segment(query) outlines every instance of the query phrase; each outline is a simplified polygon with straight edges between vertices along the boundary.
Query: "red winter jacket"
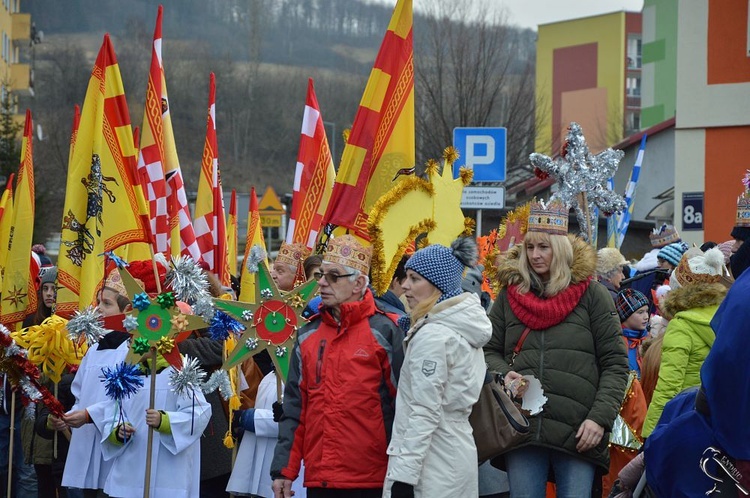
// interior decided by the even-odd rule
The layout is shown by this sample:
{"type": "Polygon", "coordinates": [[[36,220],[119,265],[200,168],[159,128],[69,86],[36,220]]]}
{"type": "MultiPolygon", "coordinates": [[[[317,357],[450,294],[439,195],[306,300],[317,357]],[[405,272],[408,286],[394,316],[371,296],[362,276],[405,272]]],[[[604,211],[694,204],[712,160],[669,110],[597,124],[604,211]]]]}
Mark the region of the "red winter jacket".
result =
{"type": "Polygon", "coordinates": [[[271,467],[271,475],[275,478],[297,479],[301,462],[304,458],[306,487],[342,489],[361,488],[382,488],[388,461],[386,450],[392,429],[398,373],[403,360],[403,333],[390,319],[376,309],[371,291],[367,290],[362,300],[340,305],[341,319],[338,323],[327,308],[322,308],[320,315],[301,329],[290,359],[290,367],[284,393],[284,415],[280,422],[278,442],[271,467]]]}

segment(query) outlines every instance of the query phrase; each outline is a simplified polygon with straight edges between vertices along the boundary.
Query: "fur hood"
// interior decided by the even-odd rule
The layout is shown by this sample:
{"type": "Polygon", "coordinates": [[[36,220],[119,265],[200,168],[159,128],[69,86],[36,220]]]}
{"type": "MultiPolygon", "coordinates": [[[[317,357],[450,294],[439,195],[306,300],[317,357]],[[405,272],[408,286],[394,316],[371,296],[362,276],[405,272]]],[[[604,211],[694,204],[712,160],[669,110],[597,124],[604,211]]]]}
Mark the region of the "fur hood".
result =
{"type": "MultiPolygon", "coordinates": [[[[567,235],[573,247],[573,263],[571,267],[571,284],[577,284],[591,277],[595,276],[597,259],[596,252],[592,247],[583,240],[573,235],[567,235]]],[[[519,271],[520,251],[524,248],[523,244],[518,244],[508,250],[507,253],[499,258],[497,277],[500,290],[510,285],[518,284],[522,282],[522,278],[519,271]]]]}
{"type": "Polygon", "coordinates": [[[672,290],[664,297],[659,306],[665,317],[671,319],[679,312],[697,308],[701,308],[718,305],[723,300],[727,293],[727,289],[724,285],[716,283],[717,284],[695,284],[689,285],[672,290]]]}

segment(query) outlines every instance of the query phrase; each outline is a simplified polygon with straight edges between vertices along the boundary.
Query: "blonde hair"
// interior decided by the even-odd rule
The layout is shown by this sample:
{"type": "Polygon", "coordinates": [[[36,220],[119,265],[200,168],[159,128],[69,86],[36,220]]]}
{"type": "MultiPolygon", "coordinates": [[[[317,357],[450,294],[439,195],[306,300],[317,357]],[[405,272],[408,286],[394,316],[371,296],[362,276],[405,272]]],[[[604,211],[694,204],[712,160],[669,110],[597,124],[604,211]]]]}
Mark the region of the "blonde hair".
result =
{"type": "Polygon", "coordinates": [[[571,267],[573,263],[573,247],[567,235],[557,235],[531,231],[526,234],[521,248],[519,262],[519,270],[522,280],[518,287],[519,293],[526,293],[533,289],[542,289],[545,296],[553,296],[565,290],[571,284],[571,267]],[[548,282],[543,282],[540,276],[532,269],[527,255],[526,244],[548,242],[552,250],[552,258],[549,271],[550,277],[548,282]]]}
{"type": "Polygon", "coordinates": [[[416,304],[414,308],[411,311],[411,323],[413,324],[420,319],[427,315],[431,309],[435,306],[442,295],[442,292],[438,288],[433,286],[434,288],[433,293],[429,297],[422,301],[416,304]]]}

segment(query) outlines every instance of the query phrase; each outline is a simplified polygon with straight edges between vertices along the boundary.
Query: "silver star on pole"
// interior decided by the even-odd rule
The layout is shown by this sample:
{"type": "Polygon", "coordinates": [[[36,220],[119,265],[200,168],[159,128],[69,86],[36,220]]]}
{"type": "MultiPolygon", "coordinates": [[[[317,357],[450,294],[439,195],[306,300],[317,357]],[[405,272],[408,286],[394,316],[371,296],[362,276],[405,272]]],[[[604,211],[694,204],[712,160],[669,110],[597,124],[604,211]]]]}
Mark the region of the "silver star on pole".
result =
{"type": "Polygon", "coordinates": [[[558,189],[551,198],[560,200],[575,210],[580,229],[581,236],[588,241],[590,232],[597,229],[597,207],[607,216],[625,210],[626,206],[624,198],[606,187],[606,183],[616,172],[620,161],[624,155],[622,151],[609,148],[595,155],[591,154],[579,123],[571,122],[568,131],[562,156],[554,158],[538,153],[531,153],[530,158],[531,164],[540,171],[553,177],[558,185],[558,189]],[[585,194],[585,205],[581,202],[585,194]]]}

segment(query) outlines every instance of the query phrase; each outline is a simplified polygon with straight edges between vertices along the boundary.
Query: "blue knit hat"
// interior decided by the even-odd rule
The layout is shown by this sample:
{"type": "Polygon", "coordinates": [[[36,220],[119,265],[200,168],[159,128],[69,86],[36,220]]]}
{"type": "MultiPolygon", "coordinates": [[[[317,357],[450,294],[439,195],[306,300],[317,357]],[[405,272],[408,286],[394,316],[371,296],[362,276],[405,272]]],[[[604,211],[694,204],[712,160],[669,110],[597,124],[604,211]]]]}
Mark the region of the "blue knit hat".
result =
{"type": "Polygon", "coordinates": [[[664,247],[658,252],[657,257],[662,259],[668,262],[674,266],[674,267],[678,266],[679,262],[683,255],[687,250],[687,245],[681,242],[670,244],[664,247]]]}
{"type": "Polygon", "coordinates": [[[438,244],[432,245],[418,251],[406,262],[405,269],[414,271],[426,279],[441,291],[442,295],[438,302],[459,295],[463,292],[462,285],[463,272],[466,266],[472,266],[476,263],[477,255],[477,247],[475,241],[470,238],[459,238],[451,244],[450,248],[438,244]]]}

